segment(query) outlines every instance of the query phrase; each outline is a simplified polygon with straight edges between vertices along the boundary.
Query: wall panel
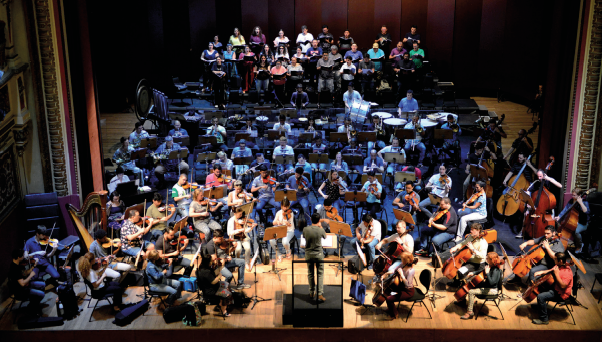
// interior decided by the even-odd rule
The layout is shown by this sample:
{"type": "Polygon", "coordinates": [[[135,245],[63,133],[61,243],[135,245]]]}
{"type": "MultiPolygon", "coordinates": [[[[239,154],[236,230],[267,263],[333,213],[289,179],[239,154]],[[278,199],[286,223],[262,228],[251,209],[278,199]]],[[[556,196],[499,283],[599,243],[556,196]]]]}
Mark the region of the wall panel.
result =
{"type": "MultiPolygon", "coordinates": [[[[339,37],[343,36],[344,30],[348,29],[348,6],[347,8],[348,2],[347,0],[331,0],[322,2],[322,16],[320,26],[324,24],[329,25],[329,32],[334,36],[335,42],[338,42],[339,37]]],[[[315,36],[319,33],[317,32],[314,36],[315,36]]]]}
{"type": "Polygon", "coordinates": [[[363,52],[366,50],[371,48],[375,36],[378,31],[375,29],[374,20],[374,0],[349,0],[348,5],[348,22],[352,30],[351,35],[356,43],[358,43],[358,48],[363,52]]]}
{"type": "Polygon", "coordinates": [[[383,24],[387,26],[388,31],[392,39],[391,48],[395,46],[400,39],[401,35],[400,33],[401,13],[402,0],[375,0],[374,3],[374,27],[375,25],[374,40],[380,31],[380,28],[383,24]]]}
{"type": "MultiPolygon", "coordinates": [[[[280,29],[284,29],[284,34],[292,41],[294,42],[300,28],[295,28],[294,21],[294,14],[295,12],[294,1],[286,0],[269,0],[269,31],[266,38],[272,42],[277,35],[280,29]]],[[[291,47],[295,46],[291,43],[291,47]]]]}
{"type": "Polygon", "coordinates": [[[216,32],[212,35],[218,35],[221,43],[225,46],[229,40],[230,36],[233,35],[234,28],[242,29],[242,13],[241,0],[215,0],[216,22],[216,32]]]}
{"type": "Polygon", "coordinates": [[[295,40],[297,34],[301,32],[301,26],[306,25],[310,33],[315,36],[319,33],[321,28],[322,8],[322,0],[295,0],[295,40]]]}
{"type": "Polygon", "coordinates": [[[426,59],[430,61],[433,68],[438,71],[441,80],[451,80],[451,63],[452,59],[455,6],[455,0],[429,0],[427,18],[428,22],[427,29],[427,36],[436,38],[429,41],[427,50],[425,50],[426,59]]]}
{"type": "Polygon", "coordinates": [[[402,37],[408,32],[409,32],[412,25],[417,25],[421,38],[422,47],[428,47],[427,24],[427,19],[428,1],[424,0],[402,0],[401,9],[400,37],[402,37]]]}
{"type": "Polygon", "coordinates": [[[254,27],[259,26],[269,41],[269,33],[268,4],[268,0],[241,0],[242,26],[242,33],[247,41],[248,41],[254,27]]]}
{"type": "Polygon", "coordinates": [[[498,67],[502,61],[502,54],[505,47],[503,46],[506,15],[506,0],[483,0],[482,7],[481,25],[479,47],[479,54],[477,59],[478,67],[477,67],[479,76],[478,83],[484,87],[491,87],[496,90],[500,85],[499,79],[503,73],[503,68],[498,67]]]}
{"type": "Polygon", "coordinates": [[[456,85],[461,87],[465,86],[467,87],[474,86],[473,81],[477,79],[478,75],[475,65],[479,50],[480,32],[481,26],[482,0],[456,0],[453,43],[452,78],[456,85]]]}
{"type": "Polygon", "coordinates": [[[216,10],[215,1],[188,0],[189,13],[190,33],[190,46],[192,50],[191,57],[191,61],[185,61],[191,64],[189,64],[190,75],[186,77],[186,80],[197,80],[201,74],[201,68],[202,64],[198,63],[198,59],[208,43],[212,39],[215,34],[216,20],[216,10]]]}

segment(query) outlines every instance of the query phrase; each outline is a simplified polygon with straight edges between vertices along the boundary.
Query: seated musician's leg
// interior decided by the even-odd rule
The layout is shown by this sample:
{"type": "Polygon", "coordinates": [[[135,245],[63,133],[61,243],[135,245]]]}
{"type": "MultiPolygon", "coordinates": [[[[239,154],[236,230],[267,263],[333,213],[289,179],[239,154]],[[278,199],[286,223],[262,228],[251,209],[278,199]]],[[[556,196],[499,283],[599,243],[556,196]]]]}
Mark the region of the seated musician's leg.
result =
{"type": "Polygon", "coordinates": [[[264,206],[269,202],[268,198],[260,198],[257,203],[256,208],[256,213],[259,217],[259,221],[264,224],[266,223],[265,220],[265,216],[263,210],[264,206]]]}
{"type": "Polygon", "coordinates": [[[431,211],[429,209],[428,211],[428,206],[432,205],[431,204],[431,201],[429,197],[427,197],[419,203],[419,207],[424,215],[426,215],[428,219],[429,218],[433,215],[431,211]]]}
{"type": "Polygon", "coordinates": [[[180,174],[188,174],[189,170],[189,165],[183,160],[182,160],[179,165],[180,169],[180,174]]]}
{"type": "Polygon", "coordinates": [[[157,188],[163,188],[165,185],[165,178],[164,176],[167,170],[166,169],[163,165],[160,164],[155,167],[154,172],[155,175],[159,181],[157,185],[157,188]]]}
{"type": "Polygon", "coordinates": [[[421,164],[424,159],[426,150],[425,144],[421,142],[415,146],[420,151],[419,164],[421,164]]]}
{"type": "Polygon", "coordinates": [[[289,231],[286,236],[282,239],[282,243],[285,249],[286,253],[286,257],[289,258],[291,254],[291,250],[290,243],[291,240],[295,235],[294,231],[289,231]]]}
{"type": "Polygon", "coordinates": [[[455,236],[447,232],[439,231],[434,233],[435,234],[432,239],[432,243],[434,244],[437,249],[437,251],[441,251],[442,247],[442,244],[454,237],[455,236]]]}
{"type": "Polygon", "coordinates": [[[370,258],[368,262],[371,264],[374,262],[375,258],[375,247],[378,243],[380,241],[376,238],[375,238],[368,244],[369,258],[370,258]]]}

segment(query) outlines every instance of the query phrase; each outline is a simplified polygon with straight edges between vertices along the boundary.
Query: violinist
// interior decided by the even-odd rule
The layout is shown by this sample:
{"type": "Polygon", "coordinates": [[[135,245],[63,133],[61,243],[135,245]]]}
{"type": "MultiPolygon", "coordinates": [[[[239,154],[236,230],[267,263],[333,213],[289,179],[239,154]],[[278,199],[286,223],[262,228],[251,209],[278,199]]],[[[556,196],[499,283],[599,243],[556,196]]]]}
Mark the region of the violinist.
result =
{"type": "MultiPolygon", "coordinates": [[[[479,284],[479,288],[473,288],[468,291],[468,306],[467,313],[460,318],[464,320],[472,319],[474,315],[473,308],[476,295],[497,295],[497,288],[500,278],[504,276],[501,267],[504,263],[504,259],[503,261],[496,252],[493,251],[488,253],[486,258],[487,266],[485,266],[485,272],[484,281],[479,284]]],[[[467,274],[467,278],[473,277],[474,273],[472,272],[467,274]]]]}
{"type": "Polygon", "coordinates": [[[34,281],[40,271],[36,272],[36,267],[39,259],[36,258],[34,262],[29,269],[26,270],[22,263],[24,259],[24,249],[15,249],[12,253],[12,261],[9,268],[7,285],[11,294],[14,294],[16,298],[26,298],[29,302],[27,307],[31,314],[38,314],[41,310],[40,304],[45,296],[45,292],[44,292],[46,285],[44,281],[34,281]]]}
{"type": "Polygon", "coordinates": [[[330,174],[330,179],[324,181],[318,190],[318,193],[325,199],[330,199],[338,212],[342,212],[345,206],[344,202],[341,198],[345,193],[347,189],[347,185],[344,180],[341,179],[338,171],[332,171],[330,174]]]}
{"type": "Polygon", "coordinates": [[[193,219],[194,230],[201,236],[202,243],[206,243],[210,240],[212,232],[219,231],[222,229],[221,225],[211,218],[211,213],[217,211],[222,206],[222,202],[216,202],[210,203],[209,200],[204,197],[204,193],[202,189],[196,189],[193,193],[193,200],[187,215],[193,219]]]}
{"type": "Polygon", "coordinates": [[[220,281],[225,281],[225,277],[219,273],[219,270],[214,269],[212,266],[212,259],[209,257],[202,257],[200,266],[197,270],[196,276],[199,288],[203,295],[203,299],[207,301],[208,304],[215,304],[219,303],[223,311],[222,312],[225,317],[229,317],[230,313],[227,311],[228,305],[231,302],[232,294],[229,288],[223,288],[220,292],[220,281]]]}
{"type": "Polygon", "coordinates": [[[330,221],[333,220],[339,221],[343,221],[339,214],[338,210],[333,207],[333,201],[330,199],[324,199],[323,205],[317,204],[314,212],[320,214],[320,221],[321,225],[325,232],[330,233],[330,221]]]}
{"type": "Polygon", "coordinates": [[[181,217],[185,217],[191,202],[191,197],[190,193],[186,191],[184,187],[188,184],[187,181],[187,177],[186,173],[182,173],[179,177],[178,182],[173,186],[172,191],[172,197],[177,206],[178,213],[181,217]]]}
{"type": "MultiPolygon", "coordinates": [[[[384,245],[393,242],[403,246],[404,252],[413,253],[414,249],[414,241],[413,237],[409,233],[405,221],[399,220],[395,225],[396,233],[388,237],[382,239],[375,247],[376,249],[380,251],[384,245]]],[[[403,264],[401,257],[397,259],[392,263],[387,272],[389,274],[393,274],[397,268],[398,268],[403,264]]]]}
{"type": "MultiPolygon", "coordinates": [[[[182,158],[178,163],[178,159],[160,159],[157,165],[154,170],[155,175],[159,181],[159,185],[156,186],[160,189],[165,186],[165,175],[168,171],[168,168],[178,170],[179,173],[187,174],[189,170],[189,165],[182,158]]],[[[173,142],[173,137],[167,136],[165,138],[165,142],[158,147],[155,152],[155,156],[162,155],[169,155],[173,151],[179,151],[186,148],[182,148],[179,144],[173,142]]]]}
{"type": "MultiPolygon", "coordinates": [[[[294,217],[294,213],[292,212],[291,205],[288,199],[284,198],[281,203],[281,209],[277,212],[273,221],[273,226],[287,225],[287,233],[286,237],[282,238],[282,243],[285,249],[286,253],[286,258],[290,259],[292,256],[290,245],[290,241],[294,236],[295,230],[294,217]]],[[[276,239],[271,239],[270,244],[273,250],[275,250],[276,257],[278,258],[278,262],[282,262],[282,256],[278,247],[276,239]]]]}
{"type": "Polygon", "coordinates": [[[537,304],[539,312],[539,319],[533,319],[531,323],[539,325],[545,325],[549,324],[547,310],[547,301],[555,301],[557,302],[568,299],[570,296],[573,285],[573,273],[566,261],[568,257],[564,252],[557,252],[554,257],[555,264],[551,269],[539,271],[533,275],[537,277],[552,273],[555,281],[553,289],[544,292],[540,292],[537,297],[537,304]]]}
{"type": "Polygon", "coordinates": [[[47,280],[47,284],[51,284],[57,287],[58,285],[57,279],[59,279],[60,275],[53,265],[51,264],[50,260],[57,250],[59,244],[55,244],[50,250],[48,248],[50,231],[44,225],[40,225],[36,227],[35,235],[26,241],[25,246],[25,250],[30,257],[33,256],[38,259],[36,270],[36,274],[40,274],[40,272],[45,272],[49,274],[51,278],[47,280]]]}
{"type": "Polygon", "coordinates": [[[416,214],[420,209],[419,205],[420,201],[420,196],[415,190],[413,181],[407,181],[405,184],[405,190],[400,192],[393,202],[393,206],[396,206],[400,209],[409,212],[412,216],[415,222],[417,222],[416,218],[416,214]]]}
{"type": "Polygon", "coordinates": [[[279,207],[279,203],[275,201],[275,188],[280,185],[275,178],[271,177],[265,165],[262,165],[258,168],[260,172],[260,175],[254,179],[251,185],[251,192],[259,192],[258,203],[256,207],[256,212],[259,216],[261,222],[265,224],[265,217],[263,211],[264,206],[269,203],[271,205],[275,208],[279,207]]]}
{"type": "Polygon", "coordinates": [[[414,296],[414,288],[413,281],[415,273],[414,266],[414,258],[410,252],[404,252],[400,255],[403,266],[402,268],[396,267],[395,271],[400,278],[400,288],[393,294],[387,296],[386,301],[388,309],[388,313],[392,319],[398,319],[398,313],[396,307],[395,302],[406,300],[414,296]]]}
{"type": "Polygon", "coordinates": [[[447,122],[441,126],[441,129],[447,129],[453,131],[452,139],[445,139],[442,149],[451,159],[451,164],[457,166],[461,165],[461,148],[459,140],[459,136],[463,133],[459,125],[455,116],[451,114],[447,114],[447,122]]]}
{"type": "Polygon", "coordinates": [[[251,201],[255,201],[255,199],[251,193],[248,193],[244,190],[242,181],[236,180],[234,183],[234,191],[232,191],[228,194],[227,203],[228,207],[232,208],[232,209],[236,206],[242,205],[251,201]]]}
{"type": "MultiPolygon", "coordinates": [[[[294,155],[294,148],[287,144],[287,137],[281,136],[279,140],[279,145],[274,149],[273,154],[274,162],[277,156],[281,156],[294,155]]],[[[281,173],[286,170],[292,170],[293,168],[292,162],[284,165],[281,164],[277,165],[277,173],[281,173]]]]}
{"type": "Polygon", "coordinates": [[[362,223],[357,227],[355,232],[355,236],[350,242],[354,249],[355,250],[356,241],[360,246],[368,247],[368,253],[367,257],[368,269],[371,270],[373,262],[375,259],[375,247],[381,239],[381,224],[370,215],[371,214],[366,213],[362,218],[362,223]]]}
{"type": "Polygon", "coordinates": [[[381,211],[381,197],[383,188],[376,177],[375,171],[373,169],[367,173],[368,178],[360,191],[367,193],[367,197],[366,208],[374,218],[376,214],[381,211]]]}
{"type": "Polygon", "coordinates": [[[456,278],[453,282],[448,284],[451,287],[459,287],[460,283],[460,279],[464,279],[469,274],[479,274],[484,268],[486,259],[488,244],[486,240],[481,235],[483,228],[480,223],[474,223],[470,228],[470,235],[449,250],[452,255],[466,246],[472,253],[472,257],[462,266],[466,268],[466,273],[458,272],[456,278]]]}
{"type": "Polygon", "coordinates": [[[582,253],[583,248],[582,233],[587,230],[589,221],[590,209],[588,201],[582,199],[582,195],[583,191],[579,188],[574,188],[571,193],[572,199],[568,201],[564,208],[561,212],[555,219],[557,221],[566,214],[571,208],[576,201],[578,203],[573,208],[577,211],[579,215],[578,224],[576,229],[574,233],[574,243],[576,248],[575,253],[577,254],[582,253]]]}
{"type": "Polygon", "coordinates": [[[459,221],[459,225],[458,238],[464,235],[464,232],[468,221],[471,221],[485,219],[487,218],[486,201],[486,194],[484,189],[485,183],[479,180],[475,185],[475,190],[473,194],[470,199],[462,204],[462,209],[460,209],[458,213],[459,221]]]}
{"type": "MultiPolygon", "coordinates": [[[[163,263],[162,258],[166,255],[161,255],[161,251],[155,250],[149,252],[147,266],[145,271],[148,277],[149,283],[149,288],[151,291],[169,294],[165,304],[171,305],[181,296],[182,284],[180,281],[173,279],[169,279],[173,270],[173,265],[168,269],[163,269],[163,263]]],[[[165,232],[167,235],[167,230],[165,232]]]]}
{"type": "Polygon", "coordinates": [[[238,207],[233,209],[233,213],[227,224],[227,233],[229,237],[235,238],[238,242],[236,246],[235,253],[236,258],[240,258],[243,247],[245,252],[244,256],[246,268],[247,271],[251,272],[251,267],[250,263],[251,259],[251,241],[250,234],[257,225],[253,220],[246,220],[244,209],[238,207]],[[240,238],[238,234],[242,234],[245,238],[240,238]]]}
{"type": "Polygon", "coordinates": [[[174,271],[175,266],[181,266],[185,268],[191,265],[191,260],[182,257],[182,253],[188,244],[188,238],[180,231],[176,232],[173,227],[173,222],[163,231],[163,236],[158,239],[155,245],[155,249],[158,253],[160,259],[162,259],[163,263],[168,265],[165,274],[167,278],[171,277],[174,271]]]}
{"type": "Polygon", "coordinates": [[[113,302],[113,313],[119,312],[122,301],[122,297],[124,293],[124,289],[118,282],[105,282],[104,279],[109,276],[105,271],[109,269],[99,266],[100,260],[96,259],[92,253],[86,253],[84,256],[80,257],[77,266],[78,271],[82,278],[86,279],[91,285],[91,289],[92,293],[97,293],[94,298],[102,298],[108,294],[113,294],[112,298],[113,302]]]}
{"type": "Polygon", "coordinates": [[[140,253],[141,257],[145,258],[148,251],[154,249],[154,245],[148,241],[142,240],[142,236],[146,234],[150,231],[150,226],[146,225],[146,222],[142,222],[143,229],[136,224],[147,219],[146,218],[142,219],[139,212],[132,208],[129,212],[129,216],[122,226],[120,233],[121,243],[121,249],[123,253],[134,258],[140,253]],[[142,250],[143,246],[147,251],[142,250]]]}
{"type": "Polygon", "coordinates": [[[468,163],[466,166],[465,173],[468,175],[463,184],[463,200],[466,201],[467,200],[466,195],[468,188],[471,184],[472,180],[472,177],[470,169],[470,165],[478,165],[483,162],[490,163],[489,159],[493,160],[497,160],[497,156],[491,152],[488,146],[484,143],[476,143],[474,149],[474,153],[468,156],[468,163]]]}
{"type": "Polygon", "coordinates": [[[265,160],[264,154],[262,153],[257,153],[256,155],[256,159],[251,163],[250,168],[253,169],[257,169],[260,167],[259,166],[263,165],[266,167],[266,171],[268,168],[269,170],[271,166],[269,162],[265,160]]]}
{"type": "Polygon", "coordinates": [[[118,243],[117,248],[114,248],[112,254],[107,253],[107,249],[102,246],[104,244],[110,242],[106,232],[102,229],[95,230],[94,236],[95,240],[90,244],[89,252],[93,253],[94,257],[102,260],[105,262],[109,262],[108,267],[105,272],[109,278],[115,279],[119,279],[119,283],[122,281],[131,269],[131,265],[124,263],[111,263],[110,259],[117,255],[120,250],[121,242],[118,243]]]}
{"type": "MultiPolygon", "coordinates": [[[[537,264],[532,267],[528,275],[528,280],[531,281],[535,278],[535,274],[540,271],[544,271],[552,268],[555,264],[555,257],[556,253],[565,252],[565,248],[559,238],[555,227],[550,225],[545,227],[544,236],[531,240],[523,242],[519,247],[522,250],[529,246],[539,245],[541,244],[545,253],[545,257],[537,264]]],[[[521,279],[518,277],[514,276],[508,281],[519,283],[521,279]]]]}
{"type": "Polygon", "coordinates": [[[303,174],[305,170],[301,167],[297,167],[295,170],[295,174],[288,178],[287,183],[293,190],[297,191],[296,195],[298,199],[291,203],[291,207],[296,206],[297,204],[301,206],[306,217],[306,222],[309,222],[310,217],[309,216],[310,209],[309,194],[312,186],[310,182],[303,174]]]}
{"type": "Polygon", "coordinates": [[[419,256],[430,256],[430,246],[428,243],[429,237],[439,252],[441,251],[443,242],[448,241],[456,235],[458,220],[457,213],[451,204],[451,200],[447,197],[441,198],[439,209],[432,215],[430,215],[428,226],[424,227],[421,227],[420,236],[420,250],[414,253],[419,256]]]}
{"type": "Polygon", "coordinates": [[[377,154],[377,150],[374,149],[370,150],[370,154],[371,155],[364,160],[364,165],[363,172],[366,173],[370,171],[371,170],[377,170],[375,171],[382,174],[384,171],[384,163],[382,159],[383,158],[378,157],[377,154]]]}
{"type": "MultiPolygon", "coordinates": [[[[447,168],[442,164],[439,168],[439,173],[432,176],[426,184],[427,191],[430,187],[432,194],[440,198],[446,197],[448,196],[452,186],[452,181],[451,177],[446,174],[447,168]]],[[[429,218],[433,215],[427,208],[432,205],[431,202],[430,197],[428,197],[419,203],[420,210],[429,218]]]]}
{"type": "MultiPolygon", "coordinates": [[[[163,232],[167,227],[167,222],[175,215],[175,208],[170,208],[166,203],[163,207],[161,206],[163,199],[162,195],[158,192],[153,194],[152,205],[147,208],[146,215],[152,219],[150,219],[151,235],[150,240],[153,241],[157,240],[163,233],[163,232]]],[[[177,182],[172,191],[172,197],[177,198],[173,193],[176,190],[178,194],[180,193],[178,189],[185,193],[185,190],[179,185],[180,181],[177,182]]],[[[180,179],[187,176],[183,173],[180,177],[180,179]]],[[[188,198],[184,197],[185,198],[177,201],[181,202],[188,198]]],[[[183,218],[185,215],[180,214],[183,218]]],[[[183,196],[189,196],[188,194],[183,196]]]]}
{"type": "MultiPolygon", "coordinates": [[[[222,174],[222,166],[219,164],[215,164],[213,170],[213,172],[206,177],[206,181],[205,186],[207,188],[217,186],[222,186],[226,185],[228,189],[232,189],[233,184],[232,182],[232,178],[222,174]]],[[[228,202],[224,199],[221,203],[225,204],[228,202]]]]}
{"type": "Polygon", "coordinates": [[[244,283],[245,267],[245,263],[244,259],[231,257],[226,250],[228,247],[228,242],[224,239],[224,234],[220,229],[214,232],[213,237],[209,243],[202,246],[202,258],[211,258],[214,265],[222,266],[221,270],[221,274],[225,277],[225,281],[229,284],[234,277],[231,271],[238,267],[238,285],[237,289],[245,289],[250,288],[250,285],[244,283]]]}

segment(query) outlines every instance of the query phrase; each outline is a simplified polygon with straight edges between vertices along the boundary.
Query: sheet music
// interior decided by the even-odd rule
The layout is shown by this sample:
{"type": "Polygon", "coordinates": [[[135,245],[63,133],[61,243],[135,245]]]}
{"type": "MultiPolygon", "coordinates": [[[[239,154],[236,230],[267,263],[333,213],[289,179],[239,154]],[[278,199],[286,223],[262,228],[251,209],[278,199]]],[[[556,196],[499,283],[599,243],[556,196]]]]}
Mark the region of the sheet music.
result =
{"type": "MultiPolygon", "coordinates": [[[[322,241],[322,247],[334,247],[334,243],[333,239],[334,235],[327,235],[326,238],[321,239],[322,241]]],[[[301,237],[301,242],[300,244],[301,248],[305,248],[306,244],[306,241],[303,235],[301,237]]]]}

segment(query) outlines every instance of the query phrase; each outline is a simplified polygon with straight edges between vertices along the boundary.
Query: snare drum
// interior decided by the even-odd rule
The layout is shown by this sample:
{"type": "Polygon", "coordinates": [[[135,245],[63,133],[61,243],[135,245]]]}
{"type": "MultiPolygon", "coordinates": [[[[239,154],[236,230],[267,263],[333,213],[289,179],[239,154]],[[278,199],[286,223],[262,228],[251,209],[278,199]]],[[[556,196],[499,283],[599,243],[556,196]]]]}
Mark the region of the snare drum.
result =
{"type": "Polygon", "coordinates": [[[392,114],[384,112],[375,112],[377,113],[372,113],[373,118],[375,116],[381,117],[380,118],[383,120],[388,119],[392,117],[392,114]]]}
{"type": "Polygon", "coordinates": [[[350,110],[350,118],[355,122],[364,122],[365,119],[370,110],[370,102],[364,101],[357,101],[352,103],[350,110]]]}

